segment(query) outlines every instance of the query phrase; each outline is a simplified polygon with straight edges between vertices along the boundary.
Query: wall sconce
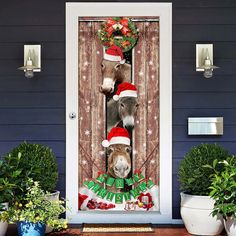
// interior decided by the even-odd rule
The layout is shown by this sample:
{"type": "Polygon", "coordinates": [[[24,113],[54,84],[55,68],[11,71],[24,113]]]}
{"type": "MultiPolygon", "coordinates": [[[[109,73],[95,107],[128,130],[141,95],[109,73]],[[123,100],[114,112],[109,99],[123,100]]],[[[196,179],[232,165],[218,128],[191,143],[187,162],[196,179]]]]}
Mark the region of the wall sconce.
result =
{"type": "Polygon", "coordinates": [[[20,70],[24,70],[26,79],[27,78],[31,78],[34,77],[34,72],[40,72],[41,70],[41,45],[24,45],[24,66],[17,68],[20,70]]]}
{"type": "Polygon", "coordinates": [[[213,75],[213,69],[220,68],[218,67],[213,65],[213,44],[196,44],[196,71],[204,71],[204,74],[203,74],[205,78],[211,78],[213,75]]]}

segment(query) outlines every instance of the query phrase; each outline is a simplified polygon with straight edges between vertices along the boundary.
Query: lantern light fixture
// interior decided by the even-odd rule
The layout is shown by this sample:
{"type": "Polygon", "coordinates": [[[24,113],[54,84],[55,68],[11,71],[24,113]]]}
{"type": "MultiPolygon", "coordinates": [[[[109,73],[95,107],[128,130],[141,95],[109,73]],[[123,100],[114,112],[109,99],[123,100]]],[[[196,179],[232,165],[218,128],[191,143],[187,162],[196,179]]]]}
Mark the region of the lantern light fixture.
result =
{"type": "Polygon", "coordinates": [[[34,76],[34,72],[40,72],[41,70],[41,45],[24,45],[24,66],[18,68],[19,70],[23,70],[25,73],[25,77],[28,78],[33,78],[34,76]]]}
{"type": "Polygon", "coordinates": [[[213,64],[213,44],[196,44],[196,71],[201,71],[205,72],[203,74],[205,78],[211,78],[213,75],[213,70],[218,68],[220,68],[214,65],[213,64]]]}

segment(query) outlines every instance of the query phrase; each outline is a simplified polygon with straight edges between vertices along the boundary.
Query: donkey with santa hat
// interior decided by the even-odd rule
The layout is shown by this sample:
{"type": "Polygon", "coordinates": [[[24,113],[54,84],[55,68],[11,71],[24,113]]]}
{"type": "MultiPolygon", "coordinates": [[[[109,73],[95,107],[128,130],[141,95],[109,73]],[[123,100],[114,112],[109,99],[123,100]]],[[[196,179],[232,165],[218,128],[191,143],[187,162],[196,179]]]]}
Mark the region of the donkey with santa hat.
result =
{"type": "Polygon", "coordinates": [[[101,69],[103,81],[102,85],[100,87],[100,92],[105,93],[103,94],[108,95],[114,92],[115,88],[115,82],[119,83],[127,81],[130,81],[131,77],[131,65],[126,63],[121,49],[118,46],[114,45],[105,50],[104,58],[101,63],[101,69]]]}
{"type": "Polygon", "coordinates": [[[110,99],[107,103],[107,121],[108,133],[112,127],[118,126],[123,127],[130,131],[134,128],[135,118],[137,114],[137,110],[139,105],[138,102],[138,98],[136,86],[130,83],[126,82],[125,82],[118,85],[118,89],[116,93],[113,97],[113,99],[110,99]]]}

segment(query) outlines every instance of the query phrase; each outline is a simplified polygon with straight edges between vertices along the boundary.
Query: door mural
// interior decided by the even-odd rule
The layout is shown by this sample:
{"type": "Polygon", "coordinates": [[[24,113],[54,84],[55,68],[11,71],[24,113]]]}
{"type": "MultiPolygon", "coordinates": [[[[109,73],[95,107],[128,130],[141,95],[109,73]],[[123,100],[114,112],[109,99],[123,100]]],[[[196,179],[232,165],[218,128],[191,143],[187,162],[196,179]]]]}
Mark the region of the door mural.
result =
{"type": "Polygon", "coordinates": [[[159,105],[159,25],[158,18],[138,17],[122,17],[100,18],[79,18],[79,102],[79,174],[78,178],[79,183],[78,206],[79,210],[92,211],[159,211],[159,105]]]}

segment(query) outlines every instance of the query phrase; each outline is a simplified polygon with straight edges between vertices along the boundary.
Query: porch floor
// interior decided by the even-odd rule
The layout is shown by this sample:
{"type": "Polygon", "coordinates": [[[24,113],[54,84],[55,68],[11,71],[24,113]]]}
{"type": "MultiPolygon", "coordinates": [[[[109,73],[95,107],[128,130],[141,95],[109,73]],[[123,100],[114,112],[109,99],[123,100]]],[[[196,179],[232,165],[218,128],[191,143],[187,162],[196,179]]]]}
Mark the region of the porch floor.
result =
{"type": "MultiPolygon", "coordinates": [[[[119,236],[128,236],[136,236],[140,235],[151,236],[191,236],[191,234],[188,234],[186,230],[183,226],[177,225],[164,225],[166,226],[160,225],[155,225],[154,227],[153,225],[154,231],[155,232],[149,233],[81,233],[81,226],[74,226],[69,228],[68,230],[56,233],[51,233],[47,235],[50,236],[91,236],[112,236],[110,235],[119,236]]],[[[16,236],[17,234],[16,226],[11,224],[8,228],[8,232],[7,232],[6,236],[16,236]]],[[[224,234],[218,235],[220,236],[227,235],[223,233],[224,234]]]]}

